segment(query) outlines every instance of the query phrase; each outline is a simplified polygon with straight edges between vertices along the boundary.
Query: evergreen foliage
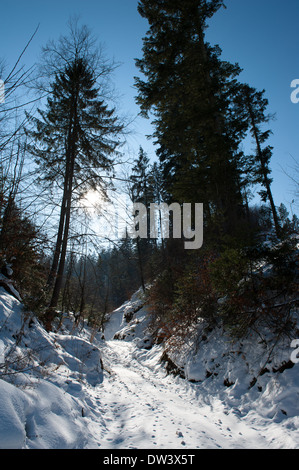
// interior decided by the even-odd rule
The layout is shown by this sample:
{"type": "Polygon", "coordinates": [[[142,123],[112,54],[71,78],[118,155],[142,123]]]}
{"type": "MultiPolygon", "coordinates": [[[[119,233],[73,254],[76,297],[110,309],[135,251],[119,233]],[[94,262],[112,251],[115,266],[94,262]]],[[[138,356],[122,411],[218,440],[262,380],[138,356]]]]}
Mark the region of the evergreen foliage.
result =
{"type": "Polygon", "coordinates": [[[297,220],[282,222],[284,209],[277,211],[271,191],[270,164],[273,148],[266,144],[271,132],[262,128],[270,121],[266,111],[268,102],[263,93],[239,82],[240,66],[221,60],[221,49],[206,42],[205,33],[209,20],[223,5],[222,1],[190,0],[183,2],[168,0],[139,0],[138,12],[148,20],[149,28],[143,44],[143,57],[135,62],[143,77],[136,77],[137,99],[142,115],[153,120],[154,130],[153,136],[158,147],[157,153],[162,171],[163,187],[166,191],[168,202],[204,202],[204,248],[193,254],[181,253],[175,240],[167,241],[167,248],[176,246],[177,252],[165,250],[164,269],[156,279],[149,295],[152,312],[152,330],[159,342],[162,336],[167,344],[184,341],[200,321],[206,321],[209,326],[220,324],[234,337],[241,337],[260,324],[270,326],[277,334],[288,333],[288,324],[296,297],[296,269],[293,264],[296,253],[296,242],[291,249],[288,243],[276,246],[283,237],[282,226],[295,228],[297,220]],[[269,207],[263,206],[257,210],[250,209],[248,197],[250,186],[261,185],[261,203],[269,203],[269,207]],[[248,156],[241,149],[241,145],[248,133],[253,137],[257,154],[248,156]],[[273,225],[277,236],[272,236],[273,225]]]}
{"type": "Polygon", "coordinates": [[[242,214],[243,201],[241,196],[240,153],[238,148],[247,126],[235,115],[232,104],[238,86],[237,77],[240,72],[239,66],[220,59],[220,49],[205,42],[204,31],[207,26],[207,21],[221,6],[223,2],[215,1],[211,2],[199,1],[174,2],[165,0],[149,2],[143,1],[139,2],[139,13],[148,19],[150,26],[147,35],[144,39],[143,58],[136,61],[137,66],[147,80],[136,78],[136,85],[138,92],[137,101],[144,116],[154,115],[155,136],[158,146],[158,154],[163,167],[168,190],[172,199],[181,202],[204,202],[208,223],[221,233],[233,233],[238,219],[242,214]]]}
{"type": "MultiPolygon", "coordinates": [[[[113,164],[113,156],[120,143],[120,134],[123,128],[115,114],[115,110],[109,108],[101,97],[101,88],[96,84],[98,70],[94,69],[94,64],[87,61],[86,54],[88,47],[88,36],[84,36],[82,32],[77,32],[76,40],[82,36],[81,50],[76,47],[76,41],[73,42],[74,55],[55,76],[54,80],[50,86],[50,93],[45,110],[39,110],[40,118],[32,117],[33,129],[26,132],[35,142],[29,149],[40,169],[41,175],[41,181],[60,182],[63,187],[63,191],[60,209],[60,218],[52,266],[49,276],[48,283],[49,290],[53,288],[49,305],[50,310],[46,314],[49,319],[48,329],[53,315],[53,311],[57,306],[62,287],[71,218],[71,211],[75,189],[82,194],[90,189],[101,188],[105,195],[106,186],[103,182],[99,171],[111,171],[113,164]]],[[[61,51],[57,50],[57,57],[61,51]]]]}
{"type": "Polygon", "coordinates": [[[280,237],[281,234],[278,215],[271,189],[271,185],[272,181],[270,177],[271,172],[270,163],[273,148],[269,145],[263,147],[263,144],[266,143],[271,133],[271,130],[262,130],[261,126],[269,122],[271,117],[265,113],[268,105],[268,101],[264,96],[265,91],[258,92],[253,88],[246,85],[241,86],[238,94],[234,101],[238,115],[248,123],[248,127],[255,143],[257,153],[249,158],[249,164],[246,165],[246,170],[248,182],[255,185],[260,184],[264,189],[259,192],[262,202],[269,202],[271,207],[272,215],[277,236],[280,237]]]}

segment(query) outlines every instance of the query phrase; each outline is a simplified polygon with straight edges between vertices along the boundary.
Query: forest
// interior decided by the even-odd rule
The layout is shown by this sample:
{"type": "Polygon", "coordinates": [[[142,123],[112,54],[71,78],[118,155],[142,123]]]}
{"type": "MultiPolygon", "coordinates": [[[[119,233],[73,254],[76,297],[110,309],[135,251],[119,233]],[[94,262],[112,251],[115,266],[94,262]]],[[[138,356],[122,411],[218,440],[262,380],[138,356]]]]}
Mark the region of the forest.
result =
{"type": "MultiPolygon", "coordinates": [[[[244,338],[251,331],[270,330],[274,346],[280,337],[296,338],[298,299],[298,216],[289,213],[284,204],[274,200],[271,188],[271,121],[266,90],[259,90],[240,80],[241,66],[222,59],[220,46],[210,44],[205,38],[210,19],[224,6],[221,0],[139,0],[138,12],[149,24],[143,42],[142,57],[136,58],[135,92],[141,116],[151,121],[154,129],[151,137],[156,147],[156,160],[152,161],[140,144],[138,154],[130,160],[124,150],[130,125],[115,107],[111,77],[117,64],[106,56],[87,26],[70,19],[66,33],[42,46],[41,60],[33,68],[20,65],[35,36],[34,32],[10,71],[1,63],[0,77],[4,77],[5,99],[0,105],[0,241],[1,285],[11,292],[18,290],[27,314],[36,316],[50,332],[65,312],[72,312],[76,319],[103,331],[109,313],[128,299],[141,287],[150,307],[150,330],[155,343],[167,342],[176,349],[197,331],[197,325],[204,321],[208,330],[220,325],[234,339],[244,338]],[[196,204],[203,204],[203,244],[196,250],[185,249],[186,236],[175,230],[174,211],[170,210],[169,233],[165,236],[161,210],[154,235],[147,230],[141,233],[142,222],[137,213],[128,213],[126,208],[116,216],[129,219],[135,228],[135,236],[115,237],[109,204],[121,206],[126,199],[132,204],[144,204],[147,219],[152,205],[189,205],[193,210],[191,228],[196,229],[196,204]],[[243,142],[249,137],[255,146],[252,154],[245,153],[243,142]],[[253,202],[253,191],[257,187],[260,200],[253,202]]],[[[298,164],[294,176],[298,191],[298,164]]]]}

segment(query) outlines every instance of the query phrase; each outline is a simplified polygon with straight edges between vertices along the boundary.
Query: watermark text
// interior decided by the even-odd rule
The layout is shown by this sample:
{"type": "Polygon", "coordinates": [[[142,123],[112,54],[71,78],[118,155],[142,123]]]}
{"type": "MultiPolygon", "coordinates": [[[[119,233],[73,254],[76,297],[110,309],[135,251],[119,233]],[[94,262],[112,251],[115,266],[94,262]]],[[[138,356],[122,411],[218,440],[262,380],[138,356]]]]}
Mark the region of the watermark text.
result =
{"type": "Polygon", "coordinates": [[[5,86],[4,81],[0,79],[0,103],[5,103],[5,86]]]}
{"type": "Polygon", "coordinates": [[[295,88],[294,89],[291,94],[291,102],[294,104],[298,104],[299,102],[299,79],[294,79],[291,83],[291,88],[295,88]]]}
{"type": "Polygon", "coordinates": [[[170,213],[172,213],[172,234],[173,238],[178,239],[183,238],[188,241],[183,242],[185,249],[192,250],[201,248],[203,244],[203,204],[199,203],[195,203],[192,211],[192,203],[185,203],[181,205],[178,203],[173,203],[169,205],[165,203],[159,204],[151,203],[148,209],[143,203],[133,203],[133,221],[127,230],[128,236],[133,239],[139,237],[142,239],[152,238],[150,239],[158,239],[160,234],[161,239],[166,239],[170,238],[170,223],[171,217],[170,213]]]}
{"type": "Polygon", "coordinates": [[[295,364],[299,363],[299,339],[294,339],[291,343],[291,348],[294,348],[294,350],[291,354],[291,358],[290,356],[291,361],[295,364]]]}

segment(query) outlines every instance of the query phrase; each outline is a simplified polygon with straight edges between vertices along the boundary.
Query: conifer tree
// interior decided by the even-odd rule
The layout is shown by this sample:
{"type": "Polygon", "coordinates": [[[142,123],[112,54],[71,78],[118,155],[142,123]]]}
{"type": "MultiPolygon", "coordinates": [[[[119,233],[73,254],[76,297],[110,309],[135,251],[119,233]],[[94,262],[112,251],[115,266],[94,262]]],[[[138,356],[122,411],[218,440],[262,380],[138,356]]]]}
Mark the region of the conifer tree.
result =
{"type": "MultiPolygon", "coordinates": [[[[135,160],[130,179],[132,183],[131,190],[131,198],[133,203],[141,203],[147,208],[146,220],[143,222],[147,224],[147,234],[149,237],[149,210],[148,212],[149,205],[152,201],[152,193],[149,180],[150,174],[149,159],[142,147],[140,147],[138,159],[135,160]]],[[[149,255],[150,247],[150,243],[149,239],[141,239],[137,236],[136,241],[137,256],[140,274],[141,286],[145,292],[145,281],[144,266],[145,260],[149,255]]]]}
{"type": "Polygon", "coordinates": [[[89,37],[84,27],[80,30],[75,29],[68,40],[62,39],[59,47],[51,49],[51,61],[56,53],[57,61],[65,51],[65,55],[61,66],[55,74],[50,86],[50,92],[45,109],[39,111],[39,117],[30,118],[34,128],[27,131],[34,142],[29,148],[39,167],[41,174],[41,181],[60,182],[63,188],[60,209],[60,217],[52,265],[48,281],[48,286],[52,291],[49,307],[49,319],[57,305],[62,284],[71,219],[74,190],[80,188],[81,193],[91,189],[102,188],[105,192],[105,185],[98,171],[110,171],[113,166],[113,157],[120,143],[120,134],[123,128],[115,113],[115,109],[109,109],[102,95],[103,91],[96,78],[105,72],[105,63],[96,64],[89,49],[89,37]]]}
{"type": "Polygon", "coordinates": [[[145,77],[145,81],[136,77],[136,86],[138,90],[137,102],[141,107],[141,111],[144,116],[154,115],[155,130],[154,135],[159,146],[158,154],[163,165],[168,191],[177,202],[204,202],[205,212],[210,222],[217,219],[223,233],[233,232],[241,212],[243,203],[241,189],[239,144],[244,136],[245,126],[233,112],[231,103],[238,84],[236,78],[240,71],[239,66],[220,60],[220,47],[213,47],[205,41],[204,32],[210,19],[224,3],[217,0],[187,0],[183,2],[176,0],[140,0],[138,7],[139,13],[149,21],[149,29],[144,39],[143,58],[136,61],[136,65],[145,77]]]}
{"type": "Polygon", "coordinates": [[[149,184],[149,170],[150,168],[149,163],[149,159],[142,147],[140,147],[139,152],[138,159],[135,160],[135,164],[132,169],[132,174],[130,178],[132,182],[131,190],[133,202],[139,202],[143,203],[147,207],[151,200],[151,192],[149,184]]]}
{"type": "Polygon", "coordinates": [[[265,90],[259,92],[248,85],[242,85],[235,99],[235,103],[239,106],[238,114],[243,121],[246,120],[249,129],[254,141],[256,149],[256,154],[251,159],[251,184],[260,184],[265,188],[259,193],[263,202],[269,202],[274,223],[275,230],[278,237],[280,236],[280,227],[279,218],[272,193],[271,188],[272,179],[270,177],[271,172],[270,163],[273,148],[269,145],[264,146],[271,134],[271,130],[262,130],[262,126],[270,121],[270,116],[266,112],[268,105],[268,101],[264,96],[265,90]]]}

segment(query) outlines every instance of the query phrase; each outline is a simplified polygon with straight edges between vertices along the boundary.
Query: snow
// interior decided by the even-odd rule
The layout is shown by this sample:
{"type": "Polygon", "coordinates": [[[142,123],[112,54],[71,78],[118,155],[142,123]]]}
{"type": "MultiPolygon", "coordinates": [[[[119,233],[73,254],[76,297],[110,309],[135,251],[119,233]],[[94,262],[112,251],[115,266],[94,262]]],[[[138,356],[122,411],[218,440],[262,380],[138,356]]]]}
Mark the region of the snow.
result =
{"type": "MultiPolygon", "coordinates": [[[[19,292],[15,289],[14,284],[12,280],[1,273],[0,274],[0,285],[5,285],[7,290],[16,298],[21,302],[22,299],[21,298],[19,292]]],[[[13,272],[9,265],[7,267],[6,265],[8,275],[12,275],[13,272]]]]}
{"type": "Polygon", "coordinates": [[[26,434],[24,425],[25,417],[30,401],[25,393],[6,382],[1,380],[0,385],[1,394],[0,407],[0,429],[1,443],[0,447],[3,449],[10,449],[23,448],[25,441],[26,434]]]}
{"type": "Polygon", "coordinates": [[[258,377],[258,373],[269,351],[254,337],[233,345],[217,330],[196,344],[191,342],[177,355],[170,350],[168,355],[178,366],[185,378],[167,373],[162,357],[164,352],[162,345],[152,344],[147,333],[148,319],[148,307],[144,303],[141,292],[137,292],[130,300],[111,314],[103,335],[82,324],[76,326],[71,315],[66,315],[59,330],[48,333],[37,320],[24,317],[21,302],[0,287],[0,449],[174,449],[185,450],[196,449],[299,448],[299,363],[280,372],[273,372],[287,362],[292,351],[290,345],[282,344],[267,371],[258,377]],[[256,384],[249,387],[255,377],[256,384]]]}

